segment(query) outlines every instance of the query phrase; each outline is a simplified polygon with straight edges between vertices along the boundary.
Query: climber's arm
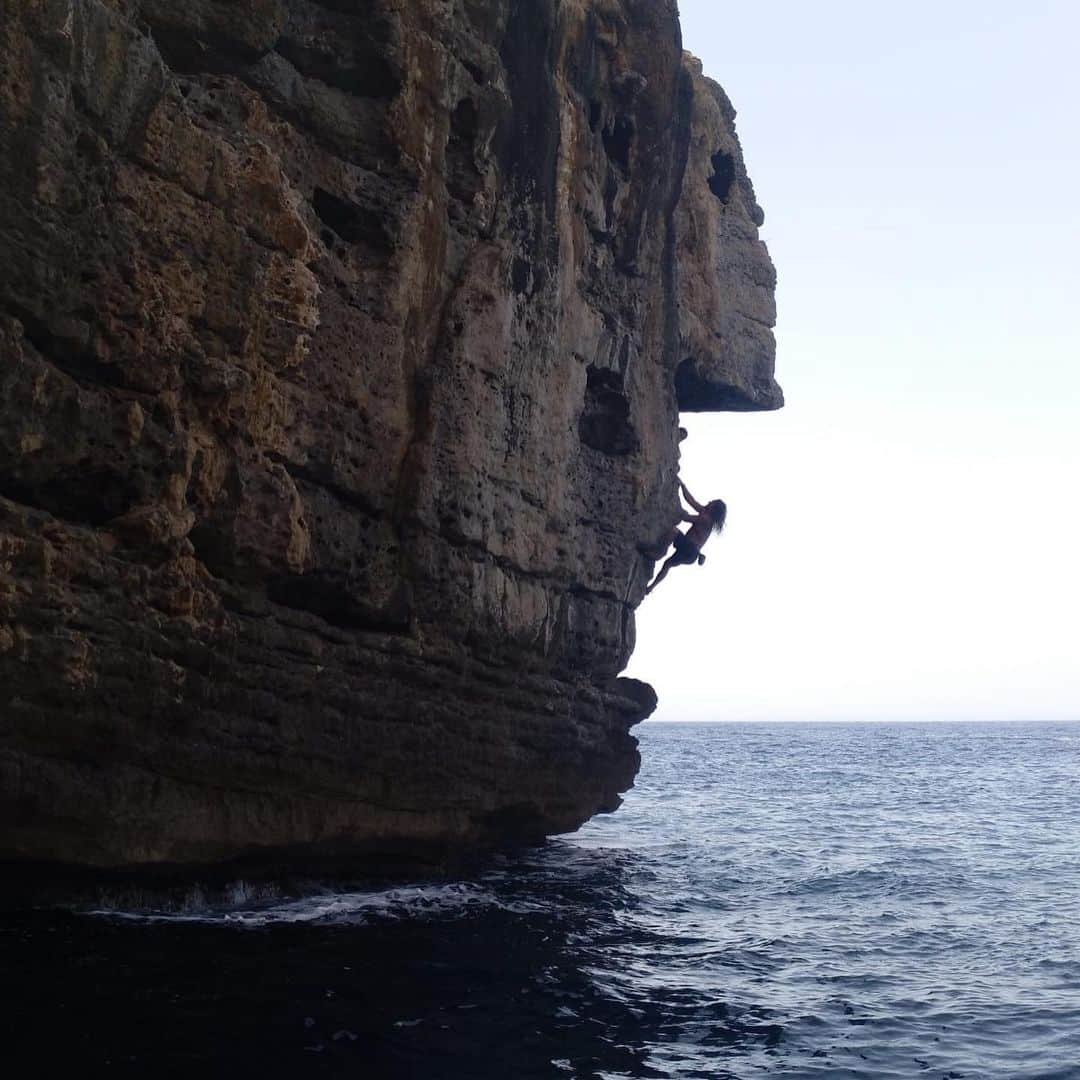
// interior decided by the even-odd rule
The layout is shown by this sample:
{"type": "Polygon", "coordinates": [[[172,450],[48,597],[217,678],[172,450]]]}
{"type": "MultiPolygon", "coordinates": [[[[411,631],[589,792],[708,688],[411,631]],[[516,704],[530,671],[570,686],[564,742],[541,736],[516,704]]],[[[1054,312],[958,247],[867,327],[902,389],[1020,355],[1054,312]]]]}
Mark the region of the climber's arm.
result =
{"type": "Polygon", "coordinates": [[[700,513],[704,511],[704,507],[695,500],[684,483],[680,479],[679,484],[680,488],[685,499],[696,511],[700,513]]]}

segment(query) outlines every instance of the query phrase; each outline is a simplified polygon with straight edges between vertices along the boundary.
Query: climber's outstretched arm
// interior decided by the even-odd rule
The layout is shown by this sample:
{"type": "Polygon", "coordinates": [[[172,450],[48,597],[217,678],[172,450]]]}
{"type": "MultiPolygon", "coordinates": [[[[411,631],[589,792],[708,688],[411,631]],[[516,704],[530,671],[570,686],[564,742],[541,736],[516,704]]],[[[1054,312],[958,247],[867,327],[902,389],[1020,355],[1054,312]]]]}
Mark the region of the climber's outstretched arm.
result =
{"type": "Polygon", "coordinates": [[[699,513],[703,512],[705,508],[694,499],[684,483],[680,479],[679,485],[685,500],[699,513]]]}

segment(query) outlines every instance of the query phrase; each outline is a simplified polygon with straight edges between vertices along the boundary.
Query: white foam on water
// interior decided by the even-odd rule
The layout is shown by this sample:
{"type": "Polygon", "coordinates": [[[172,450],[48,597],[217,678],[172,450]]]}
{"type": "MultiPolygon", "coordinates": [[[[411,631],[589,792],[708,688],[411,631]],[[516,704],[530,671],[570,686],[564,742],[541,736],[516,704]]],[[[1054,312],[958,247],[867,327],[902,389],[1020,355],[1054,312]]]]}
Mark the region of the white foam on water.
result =
{"type": "Polygon", "coordinates": [[[324,891],[298,898],[271,900],[239,883],[227,892],[225,902],[218,904],[208,903],[202,893],[195,890],[173,908],[140,908],[133,910],[126,905],[106,903],[82,912],[91,916],[147,923],[194,923],[256,928],[277,924],[356,924],[376,919],[442,918],[464,915],[471,911],[492,908],[515,910],[515,905],[503,902],[489,889],[473,883],[456,883],[402,887],[380,890],[346,892],[324,891]]]}

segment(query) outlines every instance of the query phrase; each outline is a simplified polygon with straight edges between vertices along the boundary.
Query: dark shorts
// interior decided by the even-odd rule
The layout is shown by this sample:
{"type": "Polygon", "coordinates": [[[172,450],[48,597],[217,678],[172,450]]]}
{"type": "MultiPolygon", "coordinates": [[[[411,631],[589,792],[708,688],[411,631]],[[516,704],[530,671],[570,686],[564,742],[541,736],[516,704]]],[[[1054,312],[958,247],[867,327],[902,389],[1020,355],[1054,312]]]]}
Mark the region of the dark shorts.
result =
{"type": "Polygon", "coordinates": [[[673,565],[689,565],[698,562],[701,553],[700,548],[681,533],[677,533],[674,543],[675,554],[671,557],[673,565]]]}

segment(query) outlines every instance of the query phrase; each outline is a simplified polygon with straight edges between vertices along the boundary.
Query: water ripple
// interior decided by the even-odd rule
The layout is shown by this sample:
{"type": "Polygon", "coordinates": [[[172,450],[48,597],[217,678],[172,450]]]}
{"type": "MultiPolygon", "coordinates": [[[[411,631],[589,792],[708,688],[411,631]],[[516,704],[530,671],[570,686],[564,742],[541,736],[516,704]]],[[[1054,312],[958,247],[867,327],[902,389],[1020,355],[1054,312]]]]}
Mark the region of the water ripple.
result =
{"type": "Polygon", "coordinates": [[[173,908],[101,904],[91,920],[42,915],[1,935],[8,962],[36,973],[9,1018],[44,1047],[62,1004],[94,1033],[77,1039],[81,1062],[146,1061],[159,1073],[182,1061],[187,1075],[307,1075],[318,1062],[318,1075],[475,1080],[670,1078],[944,1078],[954,1080],[1080,1080],[1080,737],[1070,725],[649,725],[642,728],[644,770],[623,809],[569,838],[500,862],[472,880],[381,890],[320,886],[286,896],[239,887],[222,903],[195,894],[173,908]]]}

